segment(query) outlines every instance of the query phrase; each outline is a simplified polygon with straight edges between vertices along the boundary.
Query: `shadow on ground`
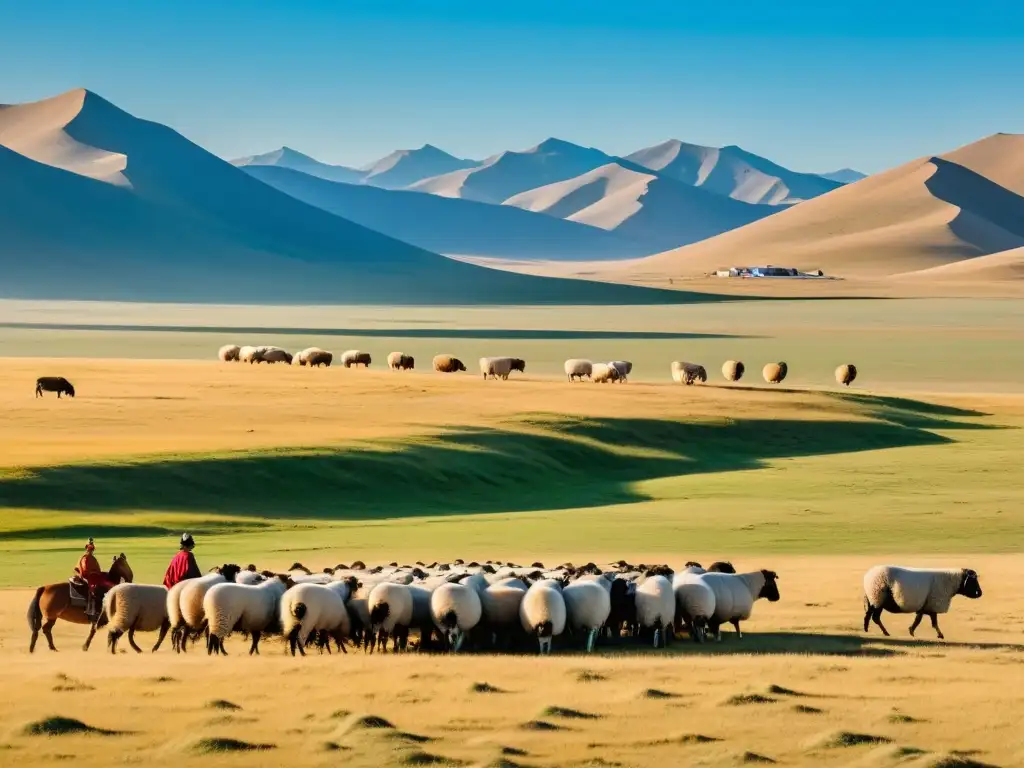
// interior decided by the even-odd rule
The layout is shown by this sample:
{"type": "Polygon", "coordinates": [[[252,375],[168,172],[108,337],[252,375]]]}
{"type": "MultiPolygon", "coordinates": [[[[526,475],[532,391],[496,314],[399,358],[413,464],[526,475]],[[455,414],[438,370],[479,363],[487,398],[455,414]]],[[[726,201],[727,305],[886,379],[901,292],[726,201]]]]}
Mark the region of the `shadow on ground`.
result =
{"type": "MultiPolygon", "coordinates": [[[[935,415],[915,417],[913,411],[890,406],[907,418],[871,420],[727,419],[686,422],[646,419],[588,419],[539,414],[503,428],[461,428],[436,436],[338,448],[296,449],[50,467],[0,475],[0,508],[77,511],[129,511],[204,512],[274,519],[367,520],[378,518],[563,509],[647,501],[636,483],[664,477],[755,469],[774,459],[848,453],[899,447],[949,444],[953,439],[928,430],[978,427],[935,415]]],[[[38,531],[0,535],[0,539],[42,536],[38,531]]],[[[66,530],[50,528],[46,536],[62,535],[66,530]]]]}

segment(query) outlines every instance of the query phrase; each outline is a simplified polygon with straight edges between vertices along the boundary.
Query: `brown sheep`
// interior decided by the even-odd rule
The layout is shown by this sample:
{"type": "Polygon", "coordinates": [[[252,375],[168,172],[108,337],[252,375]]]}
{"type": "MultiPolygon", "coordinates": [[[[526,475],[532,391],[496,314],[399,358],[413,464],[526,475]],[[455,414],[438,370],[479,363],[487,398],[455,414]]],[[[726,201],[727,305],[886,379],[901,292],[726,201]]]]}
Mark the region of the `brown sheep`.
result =
{"type": "Polygon", "coordinates": [[[517,358],[512,358],[511,365],[511,370],[520,372],[525,373],[525,360],[517,358]]]}
{"type": "Polygon", "coordinates": [[[857,377],[857,370],[855,365],[851,364],[847,364],[838,366],[835,372],[835,378],[838,383],[845,386],[849,386],[857,377]]]}
{"type": "Polygon", "coordinates": [[[311,367],[330,367],[333,360],[333,353],[323,350],[315,350],[307,353],[304,365],[311,367]]]}
{"type": "Polygon", "coordinates": [[[764,366],[763,371],[763,377],[767,383],[777,384],[782,382],[786,378],[788,371],[788,365],[784,362],[770,363],[764,366]]]}
{"type": "Polygon", "coordinates": [[[742,378],[745,372],[745,367],[743,363],[738,361],[729,360],[724,363],[722,367],[722,372],[723,376],[727,381],[736,382],[742,378]]]}
{"type": "Polygon", "coordinates": [[[400,352],[393,352],[389,354],[387,361],[389,366],[393,370],[410,370],[414,369],[414,357],[400,352]]]}
{"type": "Polygon", "coordinates": [[[439,355],[434,357],[433,362],[434,371],[445,373],[449,373],[463,371],[467,371],[466,367],[461,360],[449,355],[439,355]]]}
{"type": "Polygon", "coordinates": [[[56,392],[59,400],[62,394],[66,394],[70,397],[75,397],[75,390],[72,384],[64,377],[41,377],[37,379],[35,390],[35,397],[42,397],[44,392],[56,392]]]}

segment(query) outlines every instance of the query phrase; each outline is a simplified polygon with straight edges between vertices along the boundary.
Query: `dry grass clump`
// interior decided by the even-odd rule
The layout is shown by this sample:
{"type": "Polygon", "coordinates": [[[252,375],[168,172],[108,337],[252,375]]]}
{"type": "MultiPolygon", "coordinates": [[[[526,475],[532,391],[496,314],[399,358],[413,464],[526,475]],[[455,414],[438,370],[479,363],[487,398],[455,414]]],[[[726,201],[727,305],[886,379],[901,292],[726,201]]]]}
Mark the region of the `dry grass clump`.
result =
{"type": "Polygon", "coordinates": [[[755,704],[765,704],[777,702],[777,699],[765,695],[754,693],[749,693],[745,694],[737,694],[729,697],[721,702],[723,706],[739,706],[755,704]]]}
{"type": "Polygon", "coordinates": [[[215,699],[206,703],[206,708],[211,709],[234,711],[241,710],[242,707],[230,701],[223,699],[215,699]]]}
{"type": "Polygon", "coordinates": [[[29,736],[56,736],[80,734],[109,735],[118,735],[124,732],[98,728],[87,724],[77,719],[61,716],[51,716],[28,724],[22,728],[22,734],[29,736]]]}
{"type": "Polygon", "coordinates": [[[252,743],[232,738],[218,737],[199,738],[191,747],[191,751],[198,754],[216,754],[238,752],[267,751],[277,748],[274,744],[260,743],[252,743]]]}
{"type": "Polygon", "coordinates": [[[887,737],[877,735],[838,730],[821,734],[809,740],[805,745],[808,749],[828,749],[852,747],[868,744],[890,744],[892,740],[887,737]]]}
{"type": "Polygon", "coordinates": [[[808,694],[785,687],[774,684],[770,684],[766,689],[766,694],[771,695],[777,695],[799,697],[807,696],[808,694]]]}
{"type": "Polygon", "coordinates": [[[793,711],[803,714],[823,714],[824,710],[816,707],[798,704],[792,707],[793,711]]]}
{"type": "Polygon", "coordinates": [[[749,751],[746,751],[739,755],[737,761],[743,764],[773,764],[777,762],[774,759],[760,754],[749,751]]]}
{"type": "Polygon", "coordinates": [[[452,766],[463,765],[462,761],[456,760],[452,758],[420,751],[416,751],[408,754],[401,758],[400,764],[412,766],[424,766],[439,765],[452,766]]]}
{"type": "Polygon", "coordinates": [[[556,706],[549,706],[542,711],[542,716],[549,717],[558,717],[568,719],[574,719],[589,720],[600,719],[601,715],[589,713],[574,709],[556,706]]]}
{"type": "Polygon", "coordinates": [[[520,727],[524,730],[543,732],[556,731],[563,730],[565,727],[543,720],[536,719],[525,722],[520,727]]]}
{"type": "Polygon", "coordinates": [[[678,694],[658,689],[650,688],[645,690],[641,694],[641,698],[654,699],[669,699],[678,698],[678,694]]]}
{"type": "Polygon", "coordinates": [[[492,685],[486,682],[475,682],[470,686],[470,691],[474,693],[506,693],[503,689],[492,685]]]}
{"type": "Polygon", "coordinates": [[[589,670],[581,670],[576,673],[576,681],[582,683],[586,683],[606,681],[608,679],[605,675],[589,670]]]}
{"type": "Polygon", "coordinates": [[[79,680],[70,677],[65,674],[61,673],[56,676],[58,681],[52,690],[56,692],[82,692],[95,690],[95,688],[79,680]]]}

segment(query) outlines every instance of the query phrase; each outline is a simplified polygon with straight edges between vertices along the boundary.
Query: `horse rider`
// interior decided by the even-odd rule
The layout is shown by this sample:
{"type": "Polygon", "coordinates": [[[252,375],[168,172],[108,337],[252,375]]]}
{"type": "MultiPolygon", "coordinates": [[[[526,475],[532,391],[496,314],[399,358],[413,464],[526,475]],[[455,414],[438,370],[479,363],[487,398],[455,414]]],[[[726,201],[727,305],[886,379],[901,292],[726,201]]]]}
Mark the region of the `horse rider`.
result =
{"type": "Polygon", "coordinates": [[[180,540],[179,550],[172,559],[166,571],[163,583],[165,587],[169,589],[183,580],[200,577],[202,574],[192,552],[195,546],[194,538],[188,533],[183,533],[180,540]]]}
{"type": "Polygon", "coordinates": [[[94,554],[95,548],[94,539],[90,537],[83,553],[75,569],[76,576],[86,585],[87,595],[85,613],[90,619],[96,617],[96,587],[105,581],[105,576],[94,554]]]}

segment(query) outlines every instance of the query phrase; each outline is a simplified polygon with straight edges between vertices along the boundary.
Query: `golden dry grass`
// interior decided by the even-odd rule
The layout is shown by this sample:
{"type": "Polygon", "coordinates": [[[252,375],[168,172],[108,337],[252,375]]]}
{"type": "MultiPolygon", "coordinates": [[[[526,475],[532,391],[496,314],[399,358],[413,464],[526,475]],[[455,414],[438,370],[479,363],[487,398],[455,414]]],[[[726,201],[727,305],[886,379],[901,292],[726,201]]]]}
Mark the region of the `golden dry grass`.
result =
{"type": "MultiPolygon", "coordinates": [[[[940,620],[948,641],[936,643],[928,627],[914,642],[905,634],[910,617],[886,617],[893,639],[860,634],[860,575],[875,558],[771,557],[781,576],[782,602],[759,603],[742,642],[727,634],[722,643],[699,647],[682,640],[663,653],[603,650],[591,657],[569,652],[549,658],[480,656],[377,656],[286,657],[281,643],[267,643],[262,658],[246,658],[242,639],[228,640],[229,658],[215,659],[196,653],[176,658],[166,647],[154,655],[104,655],[101,644],[86,656],[77,649],[83,628],[58,625],[56,639],[63,652],[28,655],[24,610],[30,592],[0,592],[0,717],[6,732],[0,736],[4,758],[26,766],[49,765],[61,755],[74,754],[80,766],[108,765],[113,755],[152,765],[200,765],[212,758],[201,751],[219,738],[275,747],[271,752],[217,753],[218,765],[324,765],[341,760],[352,766],[405,765],[436,755],[464,765],[489,765],[578,766],[732,765],[758,754],[784,765],[934,766],[939,755],[960,752],[984,764],[1016,765],[1024,758],[1024,735],[1020,730],[1019,682],[1024,681],[1024,599],[1017,588],[1022,556],[956,557],[978,568],[987,594],[978,602],[957,598],[950,613],[940,620]],[[24,726],[55,716],[78,719],[91,727],[128,733],[118,735],[26,736],[24,726]],[[361,718],[382,717],[395,728],[367,728],[361,718]],[[880,742],[839,747],[869,735],[880,742]],[[486,683],[502,692],[477,692],[475,683],[486,683]],[[528,725],[537,721],[557,726],[557,730],[528,725]],[[241,708],[211,705],[220,698],[241,708]]],[[[917,563],[949,563],[951,558],[909,558],[917,563]]],[[[743,558],[738,565],[757,568],[763,558],[743,558]]]]}

